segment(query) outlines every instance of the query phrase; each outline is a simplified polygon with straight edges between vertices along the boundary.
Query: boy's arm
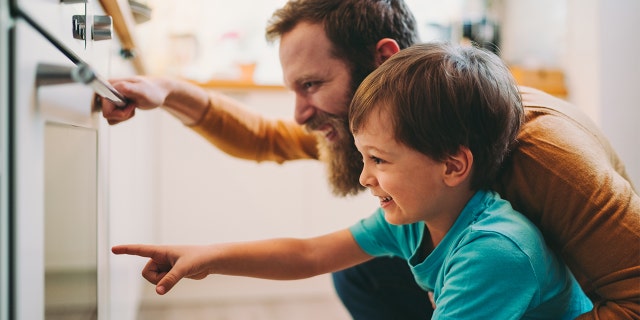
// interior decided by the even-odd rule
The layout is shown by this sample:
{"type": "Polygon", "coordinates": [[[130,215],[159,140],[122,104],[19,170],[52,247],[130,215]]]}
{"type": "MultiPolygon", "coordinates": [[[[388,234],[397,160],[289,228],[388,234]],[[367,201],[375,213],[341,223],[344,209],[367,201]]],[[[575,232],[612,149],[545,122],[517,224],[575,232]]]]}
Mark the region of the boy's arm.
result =
{"type": "Polygon", "coordinates": [[[181,278],[202,279],[211,274],[218,274],[280,280],[289,280],[306,278],[343,269],[368,260],[372,257],[362,251],[349,231],[347,229],[314,238],[304,239],[283,238],[249,242],[229,243],[201,246],[176,246],[130,245],[116,246],[112,248],[113,253],[136,255],[150,258],[142,273],[146,280],[156,285],[157,294],[166,294],[181,278]]]}

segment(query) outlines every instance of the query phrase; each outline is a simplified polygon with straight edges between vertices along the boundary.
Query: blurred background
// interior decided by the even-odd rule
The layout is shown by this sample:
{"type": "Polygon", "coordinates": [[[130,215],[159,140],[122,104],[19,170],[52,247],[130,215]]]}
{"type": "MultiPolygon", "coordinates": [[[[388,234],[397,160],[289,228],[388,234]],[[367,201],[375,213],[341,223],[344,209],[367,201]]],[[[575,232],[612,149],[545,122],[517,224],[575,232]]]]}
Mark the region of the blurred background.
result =
{"type": "MultiPolygon", "coordinates": [[[[139,26],[137,31],[140,49],[144,50],[150,73],[171,73],[204,81],[212,79],[238,79],[242,77],[241,66],[253,64],[256,66],[253,80],[257,83],[281,83],[279,64],[277,57],[277,45],[269,45],[264,38],[264,28],[273,11],[285,4],[286,0],[263,0],[255,3],[245,0],[231,2],[219,0],[188,0],[179,2],[160,0],[146,0],[146,4],[152,9],[151,20],[139,26]]],[[[535,67],[557,68],[562,66],[567,36],[567,1],[544,0],[540,1],[476,0],[407,0],[417,20],[422,40],[448,40],[459,42],[469,39],[498,51],[509,62],[535,67]]]]}

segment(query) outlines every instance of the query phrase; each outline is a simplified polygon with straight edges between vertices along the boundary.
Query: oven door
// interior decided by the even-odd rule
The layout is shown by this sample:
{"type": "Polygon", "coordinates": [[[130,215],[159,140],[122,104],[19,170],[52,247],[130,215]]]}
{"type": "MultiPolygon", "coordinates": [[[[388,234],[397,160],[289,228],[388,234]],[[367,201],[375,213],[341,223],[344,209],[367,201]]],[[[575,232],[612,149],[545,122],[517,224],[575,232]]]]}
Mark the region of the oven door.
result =
{"type": "Polygon", "coordinates": [[[87,2],[92,0],[12,0],[14,14],[19,12],[35,22],[45,30],[52,35],[64,46],[83,60],[88,60],[86,47],[92,43],[78,36],[74,36],[74,33],[79,34],[87,30],[86,25],[91,25],[91,23],[87,24],[87,16],[90,20],[92,15],[90,11],[92,7],[87,5],[87,2]],[[82,21],[84,20],[84,28],[82,21]]]}
{"type": "MultiPolygon", "coordinates": [[[[52,69],[73,70],[76,66],[65,54],[23,19],[17,18],[10,34],[10,63],[12,67],[10,86],[11,130],[10,171],[10,217],[12,232],[10,303],[9,319],[73,318],[78,319],[108,319],[106,304],[108,264],[104,261],[108,250],[105,230],[97,227],[106,221],[105,197],[106,165],[104,159],[108,125],[92,109],[93,90],[84,84],[64,82],[53,85],[50,77],[52,69]],[[101,280],[98,274],[106,275],[101,280]]],[[[41,3],[51,10],[50,1],[20,1],[30,3],[41,3]]],[[[84,48],[77,48],[79,54],[84,55],[84,48]]],[[[59,5],[60,10],[66,10],[70,7],[59,5]]]]}

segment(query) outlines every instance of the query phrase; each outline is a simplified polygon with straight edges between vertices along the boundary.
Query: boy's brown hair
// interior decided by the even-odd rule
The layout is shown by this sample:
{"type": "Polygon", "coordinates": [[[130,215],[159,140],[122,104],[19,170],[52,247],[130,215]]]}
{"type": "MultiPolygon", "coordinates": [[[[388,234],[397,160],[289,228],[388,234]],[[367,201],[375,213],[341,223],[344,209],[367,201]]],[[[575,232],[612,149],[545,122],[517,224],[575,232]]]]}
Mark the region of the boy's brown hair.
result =
{"type": "Polygon", "coordinates": [[[430,43],[412,46],[394,55],[366,78],[356,92],[350,107],[349,119],[352,132],[357,133],[372,112],[386,111],[394,128],[396,140],[438,161],[457,152],[461,146],[469,148],[473,155],[473,166],[471,180],[471,189],[480,189],[490,187],[504,159],[515,142],[524,114],[521,98],[511,73],[498,56],[483,49],[446,43],[430,43]]]}

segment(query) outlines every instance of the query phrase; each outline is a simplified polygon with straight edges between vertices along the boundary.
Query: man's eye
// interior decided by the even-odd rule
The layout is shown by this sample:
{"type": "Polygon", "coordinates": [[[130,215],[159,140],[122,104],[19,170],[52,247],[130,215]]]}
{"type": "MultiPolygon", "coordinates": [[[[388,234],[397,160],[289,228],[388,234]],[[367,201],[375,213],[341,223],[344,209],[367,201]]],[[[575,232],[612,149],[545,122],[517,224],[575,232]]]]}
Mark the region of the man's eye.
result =
{"type": "Polygon", "coordinates": [[[314,83],[312,82],[305,82],[304,84],[303,82],[303,87],[304,89],[308,89],[314,86],[314,83]]]}

